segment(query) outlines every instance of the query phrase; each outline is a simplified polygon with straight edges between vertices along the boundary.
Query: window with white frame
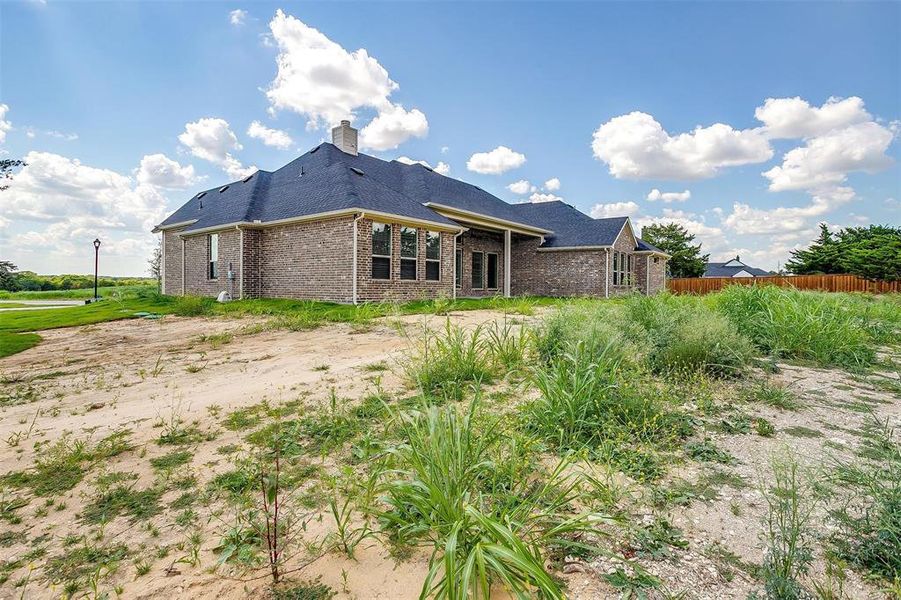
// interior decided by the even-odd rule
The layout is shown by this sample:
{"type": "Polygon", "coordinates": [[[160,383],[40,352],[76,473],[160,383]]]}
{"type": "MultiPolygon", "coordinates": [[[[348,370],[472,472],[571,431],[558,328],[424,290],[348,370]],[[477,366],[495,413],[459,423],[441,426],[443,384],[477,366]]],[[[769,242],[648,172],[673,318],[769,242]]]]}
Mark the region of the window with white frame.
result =
{"type": "Polygon", "coordinates": [[[381,279],[385,280],[391,278],[391,225],[383,223],[372,222],[372,266],[371,273],[372,279],[381,279]]]}
{"type": "Polygon", "coordinates": [[[208,278],[212,280],[218,279],[218,234],[210,234],[208,237],[208,278]]]}
{"type": "Polygon", "coordinates": [[[633,285],[634,281],[633,272],[633,257],[631,254],[617,251],[613,251],[613,262],[612,266],[613,282],[613,286],[626,286],[633,285]]]}
{"type": "Polygon", "coordinates": [[[440,281],[441,263],[441,240],[440,233],[429,231],[426,234],[426,280],[435,281],[440,281]]]}
{"type": "Polygon", "coordinates": [[[417,229],[405,226],[401,228],[401,263],[400,278],[403,280],[417,280],[417,262],[418,242],[417,229]]]}

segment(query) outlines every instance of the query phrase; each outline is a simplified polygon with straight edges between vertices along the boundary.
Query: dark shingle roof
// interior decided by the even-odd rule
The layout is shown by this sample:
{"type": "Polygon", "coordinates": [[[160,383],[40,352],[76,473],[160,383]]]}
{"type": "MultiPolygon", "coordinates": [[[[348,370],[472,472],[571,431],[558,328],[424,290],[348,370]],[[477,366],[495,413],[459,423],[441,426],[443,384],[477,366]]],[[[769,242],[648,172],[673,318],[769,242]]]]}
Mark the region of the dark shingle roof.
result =
{"type": "Polygon", "coordinates": [[[241,222],[267,222],[355,208],[375,211],[449,225],[458,225],[423,204],[434,203],[548,231],[543,247],[550,248],[612,245],[627,221],[626,217],[595,219],[560,201],[511,205],[476,186],[439,174],[419,164],[409,165],[395,161],[386,161],[363,154],[351,155],[328,143],[324,143],[273,172],[259,171],[248,179],[228,184],[220,194],[218,187],[197,195],[163,221],[162,226],[197,220],[187,227],[188,231],[241,222]]]}
{"type": "Polygon", "coordinates": [[[706,271],[702,277],[732,277],[741,271],[745,271],[755,276],[765,276],[772,275],[771,272],[756,268],[744,265],[740,266],[724,266],[728,263],[718,263],[708,262],[706,271]]]}
{"type": "Polygon", "coordinates": [[[653,245],[639,238],[636,238],[637,242],[637,250],[642,251],[658,252],[659,253],[666,254],[664,251],[653,245]]]}
{"type": "Polygon", "coordinates": [[[542,247],[551,248],[586,246],[608,246],[613,244],[627,221],[626,217],[595,219],[579,211],[575,208],[561,201],[526,203],[511,205],[514,210],[521,215],[520,220],[524,219],[537,224],[541,223],[543,227],[554,232],[545,237],[545,242],[542,247]]]}

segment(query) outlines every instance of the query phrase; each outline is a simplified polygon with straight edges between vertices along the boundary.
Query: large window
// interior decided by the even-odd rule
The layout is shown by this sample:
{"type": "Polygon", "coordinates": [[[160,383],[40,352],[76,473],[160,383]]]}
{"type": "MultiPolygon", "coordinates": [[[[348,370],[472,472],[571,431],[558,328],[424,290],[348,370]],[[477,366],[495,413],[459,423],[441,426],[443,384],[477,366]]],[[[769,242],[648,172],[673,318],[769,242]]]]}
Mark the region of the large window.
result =
{"type": "Polygon", "coordinates": [[[462,248],[457,248],[455,254],[455,284],[457,288],[462,288],[463,270],[463,252],[462,248]]]}
{"type": "Polygon", "coordinates": [[[471,272],[472,276],[472,281],[471,285],[472,289],[484,289],[484,253],[480,252],[472,252],[472,268],[471,272]]]}
{"type": "Polygon", "coordinates": [[[372,273],[371,275],[373,279],[391,279],[391,226],[388,224],[374,222],[372,225],[372,273]]]}
{"type": "Polygon", "coordinates": [[[404,280],[413,280],[417,279],[417,254],[418,250],[417,237],[417,229],[409,227],[401,227],[401,263],[400,278],[404,280]]]}
{"type": "Polygon", "coordinates": [[[218,279],[218,234],[210,234],[208,237],[208,279],[218,279]]]}
{"type": "Polygon", "coordinates": [[[613,253],[613,286],[623,286],[632,285],[633,281],[632,270],[633,272],[633,258],[631,254],[615,251],[613,253]]]}
{"type": "Polygon", "coordinates": [[[426,233],[426,280],[436,281],[440,281],[441,263],[441,242],[440,233],[430,231],[426,233]]]}
{"type": "Polygon", "coordinates": [[[498,254],[494,253],[486,253],[487,267],[487,288],[495,291],[498,287],[498,254]]]}

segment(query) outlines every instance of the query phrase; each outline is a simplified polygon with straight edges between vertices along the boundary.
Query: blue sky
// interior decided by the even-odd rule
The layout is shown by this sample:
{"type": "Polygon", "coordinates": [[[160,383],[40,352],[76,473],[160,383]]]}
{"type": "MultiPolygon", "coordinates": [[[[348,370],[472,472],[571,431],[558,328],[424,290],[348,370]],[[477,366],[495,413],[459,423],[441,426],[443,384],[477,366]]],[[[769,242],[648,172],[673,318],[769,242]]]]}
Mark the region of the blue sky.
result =
{"type": "Polygon", "coordinates": [[[30,162],[0,197],[0,257],[41,273],[91,272],[91,239],[104,238],[104,274],[143,275],[154,240],[148,229],[197,191],[224,183],[256,167],[272,171],[327,138],[329,123],[351,115],[372,155],[425,161],[512,202],[560,198],[595,216],[631,215],[636,225],[676,220],[695,233],[715,260],[737,254],[754,266],[774,268],[814,236],[818,221],[837,226],[901,222],[901,171],[898,166],[901,107],[901,4],[897,3],[331,3],[66,3],[49,1],[0,4],[0,153],[30,162]]]}

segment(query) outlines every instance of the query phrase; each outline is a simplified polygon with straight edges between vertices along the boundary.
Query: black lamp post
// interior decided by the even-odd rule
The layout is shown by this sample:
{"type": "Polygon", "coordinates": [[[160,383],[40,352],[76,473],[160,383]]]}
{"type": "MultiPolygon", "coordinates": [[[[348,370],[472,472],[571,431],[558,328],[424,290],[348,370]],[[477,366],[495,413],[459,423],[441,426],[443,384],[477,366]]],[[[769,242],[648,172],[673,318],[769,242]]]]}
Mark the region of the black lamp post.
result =
{"type": "Polygon", "coordinates": [[[101,242],[98,237],[93,243],[95,250],[95,267],[94,290],[94,301],[98,301],[98,277],[99,255],[99,249],[101,242]]]}

